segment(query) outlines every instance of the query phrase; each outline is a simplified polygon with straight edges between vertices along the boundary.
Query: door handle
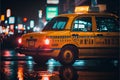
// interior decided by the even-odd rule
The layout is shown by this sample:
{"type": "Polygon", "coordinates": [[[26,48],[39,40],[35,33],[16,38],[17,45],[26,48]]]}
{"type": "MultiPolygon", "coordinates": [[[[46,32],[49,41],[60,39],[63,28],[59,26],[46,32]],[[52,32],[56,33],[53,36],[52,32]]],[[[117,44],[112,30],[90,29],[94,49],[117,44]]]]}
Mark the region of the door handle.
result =
{"type": "Polygon", "coordinates": [[[97,36],[103,36],[103,34],[97,34],[97,36]]]}
{"type": "Polygon", "coordinates": [[[78,37],[80,35],[76,34],[72,34],[73,37],[78,37]]]}

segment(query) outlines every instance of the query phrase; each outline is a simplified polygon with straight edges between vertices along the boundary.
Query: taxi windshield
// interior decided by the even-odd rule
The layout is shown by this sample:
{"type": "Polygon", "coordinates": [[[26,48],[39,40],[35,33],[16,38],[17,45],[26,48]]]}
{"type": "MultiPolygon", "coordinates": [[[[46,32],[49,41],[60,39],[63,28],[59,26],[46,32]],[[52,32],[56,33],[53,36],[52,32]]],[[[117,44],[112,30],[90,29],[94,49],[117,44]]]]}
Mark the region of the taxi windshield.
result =
{"type": "Polygon", "coordinates": [[[64,30],[65,26],[68,21],[68,18],[66,17],[56,17],[54,18],[49,22],[48,23],[44,28],[43,31],[52,31],[57,30],[55,31],[64,30]]]}

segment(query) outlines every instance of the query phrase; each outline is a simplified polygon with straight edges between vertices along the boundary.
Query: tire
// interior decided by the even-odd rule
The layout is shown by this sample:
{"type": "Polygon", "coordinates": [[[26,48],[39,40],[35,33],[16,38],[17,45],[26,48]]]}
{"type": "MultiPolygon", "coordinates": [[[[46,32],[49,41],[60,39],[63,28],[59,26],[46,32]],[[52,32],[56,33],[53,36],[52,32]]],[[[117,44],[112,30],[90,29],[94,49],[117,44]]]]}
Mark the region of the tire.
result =
{"type": "Polygon", "coordinates": [[[48,60],[49,59],[45,59],[38,57],[33,57],[34,62],[38,65],[46,65],[46,63],[48,60]]]}
{"type": "Polygon", "coordinates": [[[78,54],[77,48],[73,46],[66,46],[62,48],[59,56],[59,60],[62,65],[72,65],[75,61],[77,57],[77,52],[78,54]]]}

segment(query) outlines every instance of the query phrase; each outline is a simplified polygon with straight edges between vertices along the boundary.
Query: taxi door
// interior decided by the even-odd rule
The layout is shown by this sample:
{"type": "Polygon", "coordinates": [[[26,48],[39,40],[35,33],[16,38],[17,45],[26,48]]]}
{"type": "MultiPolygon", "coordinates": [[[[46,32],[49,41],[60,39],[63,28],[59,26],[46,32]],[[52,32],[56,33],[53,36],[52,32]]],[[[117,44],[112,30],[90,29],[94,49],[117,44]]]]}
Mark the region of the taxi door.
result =
{"type": "Polygon", "coordinates": [[[80,16],[76,18],[73,22],[73,24],[71,34],[73,42],[72,44],[76,45],[78,47],[79,51],[79,57],[84,58],[84,56],[88,55],[88,56],[92,54],[93,53],[94,45],[94,38],[93,25],[94,27],[93,22],[93,17],[91,16],[80,16]]]}
{"type": "Polygon", "coordinates": [[[96,31],[94,33],[95,37],[94,42],[95,48],[94,52],[95,51],[99,57],[104,57],[102,56],[107,57],[117,57],[119,53],[119,34],[118,29],[119,31],[119,25],[118,25],[116,20],[115,19],[115,18],[108,16],[99,16],[95,17],[96,21],[95,19],[96,23],[96,31]]]}

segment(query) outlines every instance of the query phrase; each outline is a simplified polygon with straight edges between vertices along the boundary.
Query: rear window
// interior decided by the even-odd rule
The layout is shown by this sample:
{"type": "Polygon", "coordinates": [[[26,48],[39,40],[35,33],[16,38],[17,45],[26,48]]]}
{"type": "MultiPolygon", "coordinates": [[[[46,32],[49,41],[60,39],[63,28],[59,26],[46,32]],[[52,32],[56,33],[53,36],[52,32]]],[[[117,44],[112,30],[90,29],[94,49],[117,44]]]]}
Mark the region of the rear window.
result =
{"type": "Polygon", "coordinates": [[[118,32],[120,30],[119,25],[119,24],[116,18],[112,17],[96,17],[97,29],[97,31],[102,32],[118,32]]]}
{"type": "Polygon", "coordinates": [[[68,21],[68,18],[66,17],[56,17],[58,18],[54,18],[49,22],[48,23],[43,30],[44,31],[49,31],[60,30],[64,30],[65,26],[68,21]]]}

